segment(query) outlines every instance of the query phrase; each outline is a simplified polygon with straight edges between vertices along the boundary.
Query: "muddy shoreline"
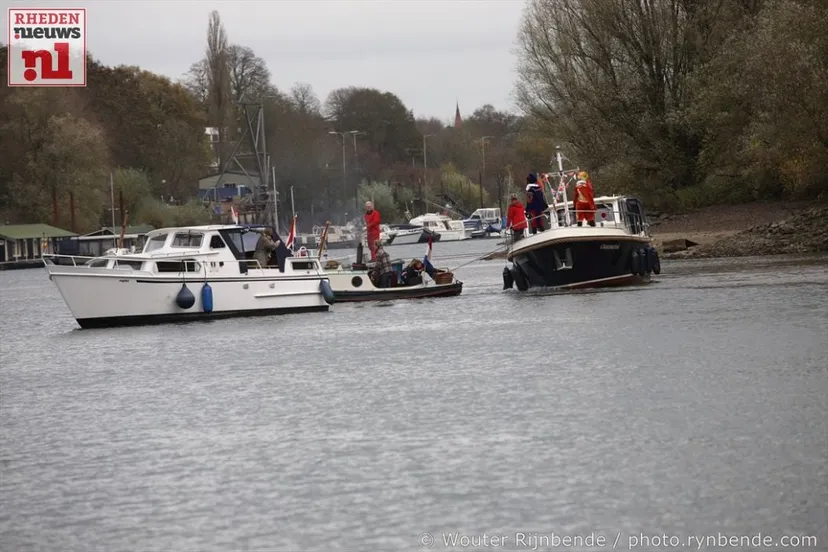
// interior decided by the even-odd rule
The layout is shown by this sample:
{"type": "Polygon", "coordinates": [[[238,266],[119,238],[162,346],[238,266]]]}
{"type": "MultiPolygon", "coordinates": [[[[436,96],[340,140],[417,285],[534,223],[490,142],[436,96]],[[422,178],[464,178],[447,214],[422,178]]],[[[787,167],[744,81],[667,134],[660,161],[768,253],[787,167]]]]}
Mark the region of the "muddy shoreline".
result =
{"type": "Polygon", "coordinates": [[[828,252],[828,205],[808,203],[759,203],[731,206],[717,206],[678,216],[658,215],[651,228],[655,244],[664,259],[735,257],[828,252]]]}

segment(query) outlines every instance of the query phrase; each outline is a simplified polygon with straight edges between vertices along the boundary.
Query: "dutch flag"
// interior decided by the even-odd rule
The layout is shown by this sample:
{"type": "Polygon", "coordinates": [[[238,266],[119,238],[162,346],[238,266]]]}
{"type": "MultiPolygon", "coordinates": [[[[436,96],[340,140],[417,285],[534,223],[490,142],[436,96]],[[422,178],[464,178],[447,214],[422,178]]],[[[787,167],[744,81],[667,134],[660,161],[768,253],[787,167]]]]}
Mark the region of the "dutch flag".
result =
{"type": "Polygon", "coordinates": [[[285,244],[288,249],[293,250],[294,243],[295,239],[296,227],[296,220],[297,216],[295,215],[293,219],[291,227],[285,244]]]}

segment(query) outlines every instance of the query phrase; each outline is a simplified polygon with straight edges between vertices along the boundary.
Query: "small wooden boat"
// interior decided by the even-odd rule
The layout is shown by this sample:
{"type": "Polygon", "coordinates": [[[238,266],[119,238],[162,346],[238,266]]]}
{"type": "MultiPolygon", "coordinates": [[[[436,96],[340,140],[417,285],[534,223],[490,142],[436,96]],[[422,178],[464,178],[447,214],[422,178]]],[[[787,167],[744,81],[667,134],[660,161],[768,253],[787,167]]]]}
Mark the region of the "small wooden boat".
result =
{"type": "MultiPolygon", "coordinates": [[[[400,281],[399,272],[391,287],[380,288],[370,277],[370,269],[363,265],[353,265],[349,268],[337,266],[332,261],[326,268],[324,275],[329,280],[334,296],[334,302],[341,302],[381,301],[403,299],[416,299],[436,297],[450,297],[459,295],[462,291],[463,283],[455,278],[451,272],[444,270],[436,270],[431,281],[422,280],[416,284],[408,285],[400,281]]],[[[395,270],[401,268],[402,262],[396,261],[391,263],[395,266],[395,270]]]]}

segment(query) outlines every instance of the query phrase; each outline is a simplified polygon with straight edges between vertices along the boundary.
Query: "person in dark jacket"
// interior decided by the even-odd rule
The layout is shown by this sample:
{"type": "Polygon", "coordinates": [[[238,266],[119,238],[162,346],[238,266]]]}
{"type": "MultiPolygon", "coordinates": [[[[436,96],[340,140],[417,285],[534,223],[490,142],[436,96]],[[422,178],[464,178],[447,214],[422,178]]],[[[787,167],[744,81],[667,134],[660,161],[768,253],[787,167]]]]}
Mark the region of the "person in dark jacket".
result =
{"type": "Polygon", "coordinates": [[[527,204],[526,208],[529,221],[529,225],[532,234],[545,230],[545,218],[543,214],[549,207],[545,200],[543,191],[538,184],[536,175],[533,173],[527,176],[527,185],[526,189],[527,195],[527,204]]]}

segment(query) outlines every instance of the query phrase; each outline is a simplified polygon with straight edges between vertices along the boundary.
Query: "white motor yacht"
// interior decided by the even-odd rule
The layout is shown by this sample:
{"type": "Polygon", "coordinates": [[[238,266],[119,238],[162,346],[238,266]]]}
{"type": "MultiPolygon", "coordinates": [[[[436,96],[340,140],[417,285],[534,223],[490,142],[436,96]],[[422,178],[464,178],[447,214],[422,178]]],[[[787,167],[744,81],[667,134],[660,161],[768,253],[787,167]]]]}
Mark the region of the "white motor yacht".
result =
{"type": "Polygon", "coordinates": [[[409,220],[411,225],[420,226],[427,230],[431,231],[435,236],[435,241],[439,241],[443,242],[450,241],[459,241],[471,238],[470,232],[461,220],[454,220],[445,215],[434,213],[427,213],[409,220]]]}
{"type": "Polygon", "coordinates": [[[90,259],[61,255],[43,256],[46,269],[81,328],[133,325],[194,319],[317,311],[327,311],[333,299],[329,281],[316,258],[290,257],[286,247],[280,261],[274,260],[274,265],[262,266],[251,257],[260,234],[255,229],[234,224],[157,229],[147,234],[143,250],[138,253],[118,253],[90,259]]]}

